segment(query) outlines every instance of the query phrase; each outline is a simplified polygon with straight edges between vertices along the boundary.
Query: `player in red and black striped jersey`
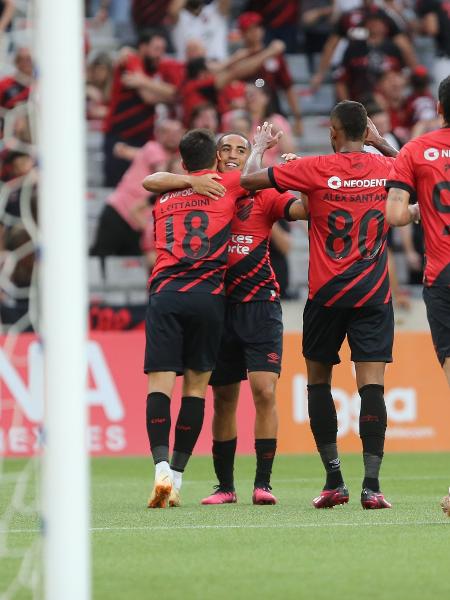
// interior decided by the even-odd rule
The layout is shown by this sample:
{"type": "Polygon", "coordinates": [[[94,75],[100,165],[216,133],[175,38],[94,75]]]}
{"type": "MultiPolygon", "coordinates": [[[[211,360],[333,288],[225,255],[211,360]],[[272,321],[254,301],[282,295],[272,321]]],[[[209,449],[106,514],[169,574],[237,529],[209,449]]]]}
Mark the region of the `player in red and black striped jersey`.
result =
{"type": "Polygon", "coordinates": [[[439,130],[428,133],[412,140],[402,148],[389,175],[387,186],[389,193],[387,203],[387,221],[394,226],[402,226],[418,219],[417,205],[409,206],[410,197],[417,197],[424,234],[426,261],[424,276],[424,290],[423,294],[427,309],[427,313],[433,340],[437,355],[450,385],[450,75],[440,83],[438,110],[444,121],[443,127],[439,130]]]}
{"type": "MultiPolygon", "coordinates": [[[[149,284],[149,303],[146,318],[146,349],[144,370],[148,374],[147,427],[150,445],[155,465],[155,485],[148,504],[150,508],[179,505],[178,489],[182,474],[192,452],[203,424],[204,400],[209,379],[218,353],[225,312],[224,281],[229,237],[236,199],[243,191],[239,184],[239,173],[230,173],[223,177],[226,188],[223,197],[213,198],[198,194],[190,187],[182,186],[157,198],[154,209],[156,262],[149,284]],[[174,451],[169,469],[170,400],[177,374],[184,374],[182,402],[175,430],[174,451]]],[[[185,168],[197,176],[207,172],[214,172],[216,167],[216,146],[213,134],[206,130],[191,130],[180,141],[180,152],[185,168]]]]}
{"type": "Polygon", "coordinates": [[[364,143],[368,141],[384,153],[393,155],[397,152],[388,146],[371,123],[369,131],[366,109],[358,102],[344,101],[335,106],[331,114],[330,140],[336,155],[304,158],[266,169],[260,170],[262,151],[271,135],[270,126],[265,124],[255,139],[255,145],[241,179],[243,186],[251,190],[275,186],[281,191],[292,188],[308,195],[310,256],[309,275],[309,297],[304,310],[303,348],[308,374],[308,402],[311,428],[327,474],[324,490],[312,503],[319,509],[348,501],[348,492],[342,477],[336,443],[337,433],[336,413],[331,391],[332,366],[339,362],[339,351],[346,335],[351,348],[361,400],[360,433],[363,444],[365,471],[361,501],[364,508],[386,508],[390,506],[379,491],[379,472],[382,459],[387,418],[384,397],[384,374],[386,362],[391,362],[394,324],[387,266],[385,207],[386,194],[384,187],[393,159],[363,152],[364,143]]]}
{"type": "MultiPolygon", "coordinates": [[[[225,280],[227,299],[227,310],[224,332],[216,368],[211,378],[214,392],[213,447],[214,466],[219,483],[218,491],[203,500],[203,504],[220,504],[236,501],[233,473],[237,437],[236,414],[241,380],[249,378],[256,409],[255,442],[257,461],[253,500],[257,504],[273,504],[277,501],[270,489],[270,475],[275,454],[277,433],[276,386],[281,366],[283,328],[278,286],[270,262],[268,247],[273,223],[282,218],[293,220],[306,217],[304,206],[290,193],[280,193],[272,189],[251,194],[245,193],[238,198],[228,246],[228,262],[225,280]]],[[[242,135],[230,133],[221,137],[218,143],[218,166],[224,186],[229,173],[240,173],[250,153],[250,143],[242,135]]],[[[183,176],[159,173],[149,177],[149,191],[163,191],[183,180],[183,176]]],[[[190,182],[195,186],[202,179],[192,177],[190,182]]]]}

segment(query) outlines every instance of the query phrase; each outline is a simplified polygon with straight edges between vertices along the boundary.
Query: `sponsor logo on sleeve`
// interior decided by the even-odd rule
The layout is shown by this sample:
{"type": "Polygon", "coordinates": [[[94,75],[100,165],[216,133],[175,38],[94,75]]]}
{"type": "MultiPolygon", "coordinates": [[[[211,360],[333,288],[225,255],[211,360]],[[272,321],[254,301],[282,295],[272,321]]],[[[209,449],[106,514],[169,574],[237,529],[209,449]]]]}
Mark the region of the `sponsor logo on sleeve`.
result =
{"type": "Polygon", "coordinates": [[[424,152],[424,158],[429,161],[434,161],[438,159],[439,157],[439,150],[435,148],[427,148],[424,152]]]}

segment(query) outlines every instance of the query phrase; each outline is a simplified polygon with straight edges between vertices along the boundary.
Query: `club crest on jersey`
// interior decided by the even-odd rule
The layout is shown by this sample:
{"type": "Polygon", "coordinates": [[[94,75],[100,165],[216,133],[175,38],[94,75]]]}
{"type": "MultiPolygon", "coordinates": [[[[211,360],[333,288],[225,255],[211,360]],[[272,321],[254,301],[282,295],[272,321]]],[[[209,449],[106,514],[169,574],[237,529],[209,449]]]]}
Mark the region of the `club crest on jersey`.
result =
{"type": "Polygon", "coordinates": [[[254,203],[254,199],[253,195],[245,195],[247,196],[242,196],[237,199],[236,204],[236,214],[239,220],[244,221],[248,219],[251,213],[254,203]]]}

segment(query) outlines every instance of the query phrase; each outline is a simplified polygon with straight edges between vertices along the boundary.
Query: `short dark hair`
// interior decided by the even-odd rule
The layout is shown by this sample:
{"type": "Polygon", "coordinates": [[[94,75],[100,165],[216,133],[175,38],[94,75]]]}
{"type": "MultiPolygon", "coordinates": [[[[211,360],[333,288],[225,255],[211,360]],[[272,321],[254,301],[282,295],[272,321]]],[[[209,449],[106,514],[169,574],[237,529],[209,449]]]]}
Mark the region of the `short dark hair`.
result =
{"type": "Polygon", "coordinates": [[[251,143],[249,139],[243,134],[237,131],[230,131],[225,133],[220,136],[217,142],[217,149],[221,149],[220,148],[223,143],[224,138],[233,135],[240,137],[245,140],[247,145],[248,149],[251,149],[251,143]]]}
{"type": "Polygon", "coordinates": [[[438,98],[443,110],[444,121],[448,124],[450,124],[450,76],[448,76],[441,81],[439,86],[438,93],[438,98]]]}
{"type": "Polygon", "coordinates": [[[215,138],[212,132],[206,129],[195,129],[187,132],[181,140],[179,148],[181,156],[186,167],[187,171],[191,172],[210,168],[214,165],[216,158],[216,143],[215,138]]]}
{"type": "Polygon", "coordinates": [[[358,141],[363,139],[367,126],[367,113],[365,107],[359,102],[345,100],[338,103],[333,109],[330,117],[338,120],[344,132],[347,139],[351,141],[358,141]]]}
{"type": "Polygon", "coordinates": [[[373,99],[364,102],[364,104],[368,117],[372,118],[371,117],[378,114],[384,113],[386,111],[373,99]]]}
{"type": "Polygon", "coordinates": [[[148,29],[142,30],[139,34],[137,44],[138,47],[144,44],[147,44],[152,41],[153,38],[158,37],[165,38],[164,32],[160,29],[155,28],[153,29],[148,29]]]}
{"type": "Polygon", "coordinates": [[[204,57],[198,57],[188,61],[185,66],[186,70],[186,78],[189,80],[193,80],[197,79],[200,74],[205,71],[208,71],[208,68],[206,60],[204,57]]]}

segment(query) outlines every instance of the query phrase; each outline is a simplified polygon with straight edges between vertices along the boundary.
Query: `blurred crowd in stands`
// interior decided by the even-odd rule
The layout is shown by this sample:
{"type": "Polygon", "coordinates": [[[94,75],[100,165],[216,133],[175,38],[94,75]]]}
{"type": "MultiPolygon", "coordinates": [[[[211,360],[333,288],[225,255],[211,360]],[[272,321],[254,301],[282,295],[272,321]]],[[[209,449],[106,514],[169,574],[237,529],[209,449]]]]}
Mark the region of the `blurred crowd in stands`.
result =
{"type": "MultiPolygon", "coordinates": [[[[257,125],[267,119],[284,132],[280,146],[271,150],[265,158],[267,165],[280,161],[282,152],[303,154],[332,151],[326,144],[327,114],[334,101],[348,98],[362,102],[381,133],[398,149],[413,137],[439,127],[435,97],[438,81],[450,73],[450,0],[86,0],[85,54],[86,68],[86,116],[88,132],[100,136],[99,184],[109,190],[90,244],[90,255],[103,257],[145,255],[149,270],[154,260],[151,201],[141,186],[143,177],[158,170],[183,171],[176,148],[186,128],[205,127],[218,134],[232,130],[251,137],[257,125]],[[331,102],[320,111],[327,91],[331,102]],[[319,138],[325,141],[319,148],[311,142],[319,138]]],[[[29,46],[14,37],[14,23],[22,17],[17,0],[0,0],[0,177],[1,242],[3,253],[17,248],[17,238],[30,240],[30,227],[19,225],[25,203],[21,201],[24,182],[34,198],[33,209],[27,209],[27,220],[37,219],[33,102],[36,87],[35,67],[29,46]]],[[[288,256],[294,241],[287,222],[279,222],[274,228],[272,255],[284,298],[293,297],[298,293],[289,283],[288,256]]],[[[423,258],[421,231],[419,227],[403,229],[399,238],[392,241],[393,248],[404,253],[410,283],[420,283],[423,258]]],[[[29,285],[19,260],[16,287],[29,285]]],[[[398,302],[407,306],[407,297],[398,291],[398,302]]],[[[32,252],[24,256],[29,267],[35,258],[32,252]]]]}

